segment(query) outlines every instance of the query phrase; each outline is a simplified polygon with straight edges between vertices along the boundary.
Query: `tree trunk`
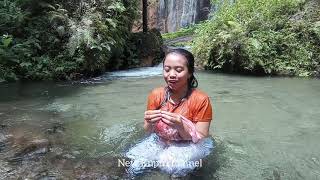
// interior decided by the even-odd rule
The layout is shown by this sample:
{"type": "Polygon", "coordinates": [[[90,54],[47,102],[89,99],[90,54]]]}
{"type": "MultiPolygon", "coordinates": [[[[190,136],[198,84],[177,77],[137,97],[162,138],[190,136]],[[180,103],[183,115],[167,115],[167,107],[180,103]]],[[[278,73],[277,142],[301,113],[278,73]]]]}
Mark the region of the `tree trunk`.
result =
{"type": "Polygon", "coordinates": [[[143,31],[145,34],[148,30],[148,21],[147,6],[147,0],[143,0],[143,9],[142,13],[143,17],[143,31]]]}

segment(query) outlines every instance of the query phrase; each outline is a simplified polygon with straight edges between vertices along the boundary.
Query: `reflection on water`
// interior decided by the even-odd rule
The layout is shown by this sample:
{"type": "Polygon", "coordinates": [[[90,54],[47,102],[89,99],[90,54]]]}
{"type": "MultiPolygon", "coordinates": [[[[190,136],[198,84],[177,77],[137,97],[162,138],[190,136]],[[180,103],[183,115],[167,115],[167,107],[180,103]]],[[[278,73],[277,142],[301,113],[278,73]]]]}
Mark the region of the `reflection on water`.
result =
{"type": "MultiPolygon", "coordinates": [[[[126,170],[118,166],[118,159],[123,157],[123,153],[146,136],[142,129],[142,119],[146,104],[146,96],[153,88],[163,84],[162,76],[146,76],[153,71],[157,75],[161,74],[161,67],[145,69],[139,69],[108,74],[91,80],[71,83],[26,83],[0,84],[0,179],[13,179],[22,178],[39,179],[43,178],[52,179],[105,179],[126,178],[126,170]]],[[[216,142],[215,152],[210,155],[200,170],[193,173],[188,179],[320,179],[320,146],[318,142],[320,135],[319,109],[320,105],[320,84],[318,79],[276,78],[264,78],[232,76],[203,72],[199,72],[197,76],[201,89],[209,94],[212,100],[215,116],[210,131],[216,142]]],[[[167,175],[154,170],[136,179],[170,179],[167,175]]]]}

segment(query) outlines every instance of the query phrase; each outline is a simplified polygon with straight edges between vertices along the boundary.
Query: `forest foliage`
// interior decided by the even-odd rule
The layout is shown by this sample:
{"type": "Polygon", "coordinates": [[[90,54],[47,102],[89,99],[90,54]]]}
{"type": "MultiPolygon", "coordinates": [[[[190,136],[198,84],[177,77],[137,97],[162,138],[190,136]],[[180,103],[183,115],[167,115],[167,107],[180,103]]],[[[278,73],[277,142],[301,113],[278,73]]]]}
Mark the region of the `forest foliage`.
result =
{"type": "Polygon", "coordinates": [[[319,2],[311,0],[307,1],[301,0],[238,0],[231,4],[229,0],[216,1],[218,9],[213,18],[202,24],[197,29],[193,46],[193,50],[200,64],[204,66],[208,69],[220,70],[224,72],[252,74],[257,75],[278,75],[301,76],[319,76],[320,70],[320,10],[319,2]]]}
{"type": "Polygon", "coordinates": [[[132,37],[131,28],[132,24],[137,16],[138,10],[138,0],[72,0],[68,1],[62,0],[2,0],[0,3],[0,81],[24,79],[35,80],[62,79],[74,79],[80,76],[89,76],[101,73],[116,64],[119,69],[121,66],[134,65],[134,62],[125,62],[125,60],[135,57],[135,50],[134,43],[128,43],[132,37]]]}

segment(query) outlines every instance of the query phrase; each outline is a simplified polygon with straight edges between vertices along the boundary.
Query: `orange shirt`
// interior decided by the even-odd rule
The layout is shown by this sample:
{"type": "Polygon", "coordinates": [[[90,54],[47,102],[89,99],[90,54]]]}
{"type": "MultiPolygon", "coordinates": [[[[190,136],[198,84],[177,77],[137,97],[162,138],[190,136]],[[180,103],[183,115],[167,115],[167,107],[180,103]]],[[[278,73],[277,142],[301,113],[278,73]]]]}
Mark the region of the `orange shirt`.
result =
{"type": "Polygon", "coordinates": [[[147,110],[153,110],[160,109],[162,110],[180,114],[190,120],[194,123],[199,122],[208,122],[212,120],[213,112],[212,113],[212,108],[209,97],[203,92],[197,89],[193,89],[190,95],[186,98],[182,100],[179,104],[175,104],[169,100],[167,102],[164,106],[161,107],[161,103],[164,101],[165,95],[165,89],[164,87],[160,87],[155,89],[149,94],[148,99],[147,110]]]}

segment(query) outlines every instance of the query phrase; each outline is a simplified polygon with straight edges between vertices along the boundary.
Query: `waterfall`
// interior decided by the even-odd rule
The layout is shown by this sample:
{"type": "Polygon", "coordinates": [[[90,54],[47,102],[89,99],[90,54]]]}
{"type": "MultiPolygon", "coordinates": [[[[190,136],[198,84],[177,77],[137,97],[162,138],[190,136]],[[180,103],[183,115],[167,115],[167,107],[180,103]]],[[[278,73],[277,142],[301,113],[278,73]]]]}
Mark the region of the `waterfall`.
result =
{"type": "Polygon", "coordinates": [[[197,12],[197,1],[191,0],[185,0],[183,3],[182,15],[181,17],[180,26],[183,27],[187,26],[191,24],[195,23],[197,12]]]}
{"type": "Polygon", "coordinates": [[[210,10],[210,0],[161,0],[159,1],[158,12],[158,28],[163,32],[173,32],[179,29],[179,28],[188,26],[196,23],[202,20],[208,19],[208,15],[210,10]]]}

